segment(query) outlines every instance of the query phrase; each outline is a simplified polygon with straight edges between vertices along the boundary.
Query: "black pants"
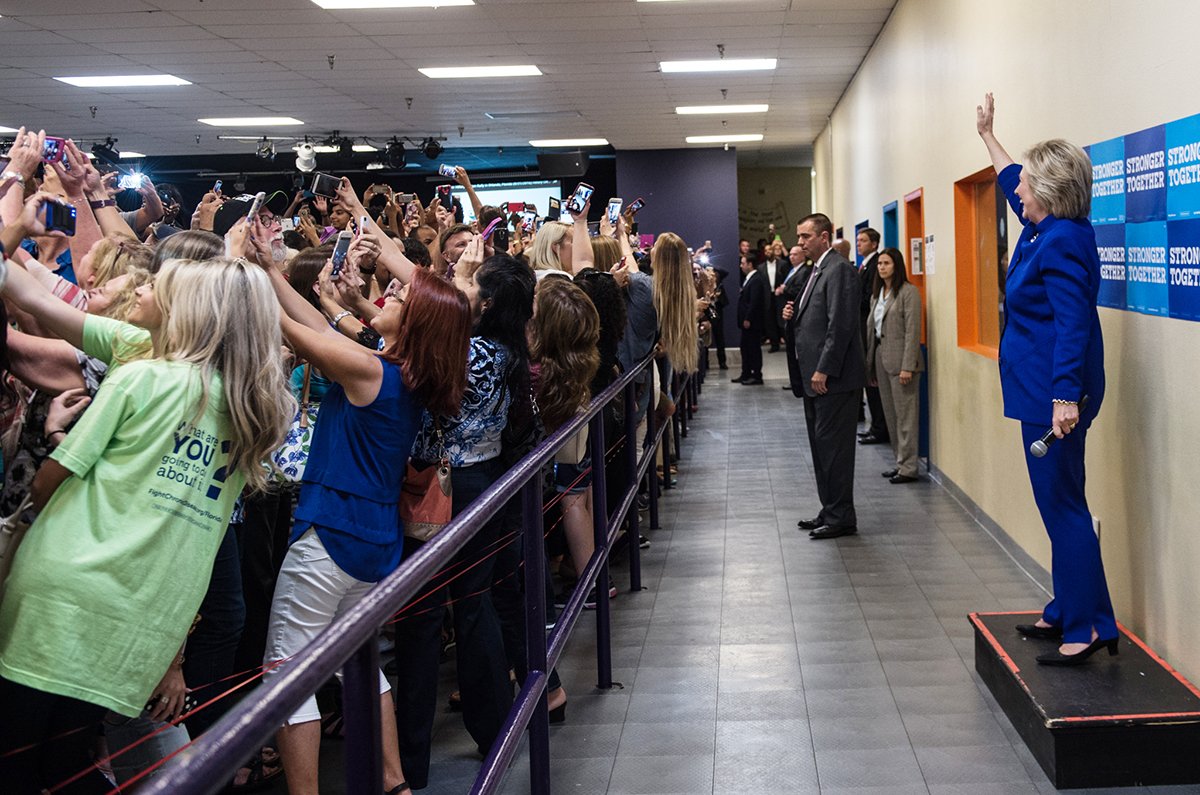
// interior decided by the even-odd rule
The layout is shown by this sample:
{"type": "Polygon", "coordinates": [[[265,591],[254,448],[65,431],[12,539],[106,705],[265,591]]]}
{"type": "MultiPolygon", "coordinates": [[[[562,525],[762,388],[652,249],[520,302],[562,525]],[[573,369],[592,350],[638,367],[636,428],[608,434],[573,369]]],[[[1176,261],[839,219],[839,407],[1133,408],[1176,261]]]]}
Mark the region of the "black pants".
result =
{"type": "Polygon", "coordinates": [[[790,322],[786,325],[784,336],[788,366],[789,382],[794,396],[798,398],[804,398],[804,384],[796,354],[796,350],[794,329],[790,322]]]}
{"type": "Polygon", "coordinates": [[[256,673],[263,661],[274,591],[279,572],[287,552],[294,502],[298,487],[291,486],[278,490],[245,499],[245,521],[236,527],[240,553],[245,617],[244,629],[235,660],[235,670],[256,673]]]}
{"type": "Polygon", "coordinates": [[[713,345],[716,349],[716,356],[720,368],[724,369],[727,367],[726,356],[726,344],[723,312],[718,309],[716,316],[712,323],[713,335],[713,345]]]}
{"type": "Polygon", "coordinates": [[[0,678],[0,790],[11,795],[40,795],[42,790],[57,787],[83,771],[88,772],[70,784],[54,790],[65,795],[89,795],[109,792],[113,788],[104,775],[94,768],[93,750],[106,708],[82,701],[41,691],[0,678]],[[5,756],[9,752],[29,745],[33,748],[5,756]]]}
{"type": "Polygon", "coordinates": [[[819,516],[825,525],[856,526],[857,522],[853,499],[854,467],[856,448],[855,435],[859,393],[855,390],[804,398],[805,416],[819,499],[822,506],[819,516]]]}
{"type": "MultiPolygon", "coordinates": [[[[436,575],[406,608],[396,627],[396,656],[398,679],[395,701],[401,760],[408,783],[415,788],[427,786],[433,724],[436,710],[441,631],[446,602],[452,601],[458,683],[462,701],[464,724],[477,746],[486,752],[500,732],[513,701],[500,623],[490,595],[494,579],[496,543],[502,523],[497,515],[462,548],[445,571],[436,575]]],[[[468,467],[452,469],[453,512],[456,516],[504,472],[497,458],[468,467]]],[[[405,558],[419,550],[423,543],[406,537],[404,552],[405,558]]]]}
{"type": "Polygon", "coordinates": [[[870,411],[871,421],[869,432],[883,441],[888,441],[890,437],[879,389],[879,387],[865,386],[867,404],[870,411]]]}
{"type": "Polygon", "coordinates": [[[759,328],[746,329],[741,329],[740,351],[742,360],[741,379],[761,379],[763,362],[762,345],[763,330],[759,328]]]}

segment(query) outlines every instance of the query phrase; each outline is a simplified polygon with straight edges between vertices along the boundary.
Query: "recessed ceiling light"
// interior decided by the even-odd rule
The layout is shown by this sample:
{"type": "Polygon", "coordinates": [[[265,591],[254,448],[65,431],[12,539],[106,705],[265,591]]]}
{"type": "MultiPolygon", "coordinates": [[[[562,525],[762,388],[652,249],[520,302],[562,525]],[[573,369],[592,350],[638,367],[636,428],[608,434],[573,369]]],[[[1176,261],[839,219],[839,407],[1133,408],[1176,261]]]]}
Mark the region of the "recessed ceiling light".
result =
{"type": "Polygon", "coordinates": [[[709,135],[689,136],[685,138],[685,142],[697,144],[716,143],[753,142],[762,141],[764,137],[763,134],[724,134],[722,135],[709,135]]]}
{"type": "Polygon", "coordinates": [[[146,156],[144,154],[139,152],[127,150],[122,150],[120,153],[120,159],[132,159],[143,158],[146,156]]]}
{"type": "Polygon", "coordinates": [[[354,144],[351,149],[355,152],[367,153],[379,151],[378,147],[363,143],[364,144],[354,144]]]}
{"type": "Polygon", "coordinates": [[[252,127],[283,126],[304,125],[303,121],[290,117],[268,116],[266,117],[227,117],[201,118],[196,121],[207,125],[221,127],[236,127],[243,126],[252,127]]]}
{"type": "Polygon", "coordinates": [[[777,59],[768,58],[766,59],[715,59],[680,61],[666,61],[660,62],[660,70],[665,73],[686,72],[717,72],[767,70],[774,70],[777,66],[777,59]]]}
{"type": "Polygon", "coordinates": [[[430,7],[465,6],[474,5],[474,0],[312,0],[317,6],[329,10],[370,9],[401,8],[430,7]]]}
{"type": "Polygon", "coordinates": [[[733,104],[731,105],[685,106],[676,106],[676,114],[683,115],[764,113],[769,110],[769,104],[733,104]]]}
{"type": "Polygon", "coordinates": [[[541,70],[535,65],[522,65],[479,66],[420,68],[418,71],[430,78],[473,78],[537,76],[542,75],[541,70]]]}
{"type": "Polygon", "coordinates": [[[191,85],[190,81],[168,74],[154,74],[152,75],[125,75],[54,77],[55,80],[79,87],[90,88],[117,87],[142,87],[191,85]]]}
{"type": "Polygon", "coordinates": [[[605,146],[609,145],[609,140],[602,138],[575,138],[573,139],[542,139],[529,141],[530,146],[538,148],[567,147],[598,146],[605,146]]]}

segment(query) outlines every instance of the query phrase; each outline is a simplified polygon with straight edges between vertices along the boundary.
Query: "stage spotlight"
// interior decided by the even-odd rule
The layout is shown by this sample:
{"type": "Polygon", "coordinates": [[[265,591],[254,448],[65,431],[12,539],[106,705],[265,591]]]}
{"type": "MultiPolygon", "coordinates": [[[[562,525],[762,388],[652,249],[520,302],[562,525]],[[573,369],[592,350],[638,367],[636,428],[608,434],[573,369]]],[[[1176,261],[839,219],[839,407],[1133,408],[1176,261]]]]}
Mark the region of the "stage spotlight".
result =
{"type": "Polygon", "coordinates": [[[257,143],[255,155],[259,158],[270,161],[274,159],[276,154],[275,144],[265,136],[257,143]]]}
{"type": "Polygon", "coordinates": [[[346,137],[341,137],[332,140],[333,145],[337,146],[339,155],[344,158],[350,158],[354,156],[353,145],[353,139],[346,137]]]}
{"type": "Polygon", "coordinates": [[[296,163],[296,167],[298,171],[306,173],[312,172],[316,167],[315,152],[313,147],[309,142],[305,142],[296,146],[295,151],[297,152],[296,163]]]}
{"type": "Polygon", "coordinates": [[[94,144],[91,151],[95,158],[110,165],[118,165],[120,160],[120,154],[116,147],[117,139],[107,136],[103,144],[100,143],[94,144]]]}
{"type": "Polygon", "coordinates": [[[385,158],[386,162],[391,168],[397,169],[404,168],[406,161],[406,152],[403,144],[398,138],[394,137],[386,144],[385,158]]]}
{"type": "Polygon", "coordinates": [[[434,137],[430,136],[422,142],[421,147],[423,154],[428,158],[432,160],[437,159],[445,149],[434,137]]]}

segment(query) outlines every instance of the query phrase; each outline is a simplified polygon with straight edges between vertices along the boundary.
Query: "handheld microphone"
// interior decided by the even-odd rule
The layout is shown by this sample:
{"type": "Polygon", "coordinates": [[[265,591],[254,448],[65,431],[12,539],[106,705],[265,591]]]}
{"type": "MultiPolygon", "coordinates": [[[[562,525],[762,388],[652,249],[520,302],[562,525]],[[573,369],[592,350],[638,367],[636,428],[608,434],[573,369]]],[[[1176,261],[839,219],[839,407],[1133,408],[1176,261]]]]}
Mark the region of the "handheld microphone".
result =
{"type": "MultiPolygon", "coordinates": [[[[1054,429],[1052,426],[1041,438],[1031,443],[1029,450],[1032,455],[1037,458],[1044,457],[1048,451],[1049,446],[1059,438],[1054,434],[1054,429]]],[[[1078,403],[1078,408],[1081,416],[1085,408],[1088,401],[1088,396],[1084,395],[1078,403]]]]}

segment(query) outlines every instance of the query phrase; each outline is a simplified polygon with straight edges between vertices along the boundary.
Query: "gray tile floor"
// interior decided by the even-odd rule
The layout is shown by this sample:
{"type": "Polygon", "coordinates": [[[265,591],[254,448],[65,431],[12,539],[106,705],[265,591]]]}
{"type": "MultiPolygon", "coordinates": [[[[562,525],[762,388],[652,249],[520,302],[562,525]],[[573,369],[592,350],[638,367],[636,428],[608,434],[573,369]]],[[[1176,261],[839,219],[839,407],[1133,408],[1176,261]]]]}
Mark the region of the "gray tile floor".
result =
{"type": "MultiPolygon", "coordinates": [[[[678,488],[663,499],[662,529],[649,533],[654,546],[643,554],[645,591],[629,593],[627,566],[614,567],[614,581],[625,589],[613,603],[614,677],[622,686],[606,691],[596,690],[593,621],[582,619],[559,668],[570,695],[566,724],[551,728],[553,792],[587,793],[972,793],[1043,793],[1055,790],[973,671],[973,639],[965,614],[970,610],[1037,609],[1047,596],[941,487],[929,481],[894,486],[878,476],[889,464],[883,447],[860,447],[855,469],[859,535],[831,541],[811,541],[795,524],[818,510],[800,403],[780,388],[786,377],[782,355],[768,355],[766,386],[748,387],[727,383],[728,372],[712,371],[679,463],[678,488]]],[[[468,792],[479,762],[456,714],[439,715],[429,793],[468,792]]],[[[522,755],[506,778],[506,793],[528,793],[528,759],[522,755]]],[[[1125,792],[1200,792],[1200,787],[1121,789],[1125,792]]]]}

